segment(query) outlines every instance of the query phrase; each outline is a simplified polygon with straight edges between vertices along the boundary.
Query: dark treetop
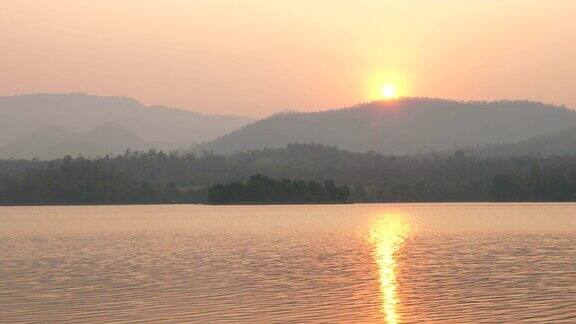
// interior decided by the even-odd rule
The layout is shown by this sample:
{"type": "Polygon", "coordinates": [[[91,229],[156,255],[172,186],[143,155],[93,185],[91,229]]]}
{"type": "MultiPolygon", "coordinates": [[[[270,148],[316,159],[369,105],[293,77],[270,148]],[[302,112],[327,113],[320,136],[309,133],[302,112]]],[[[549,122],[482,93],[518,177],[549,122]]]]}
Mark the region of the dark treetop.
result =
{"type": "Polygon", "coordinates": [[[218,204],[225,203],[303,203],[346,202],[350,194],[350,190],[348,186],[336,186],[333,181],[326,181],[319,183],[313,180],[308,181],[283,179],[279,180],[275,180],[261,175],[253,175],[245,182],[233,182],[226,184],[218,184],[212,187],[209,191],[209,198],[210,202],[218,204]]]}

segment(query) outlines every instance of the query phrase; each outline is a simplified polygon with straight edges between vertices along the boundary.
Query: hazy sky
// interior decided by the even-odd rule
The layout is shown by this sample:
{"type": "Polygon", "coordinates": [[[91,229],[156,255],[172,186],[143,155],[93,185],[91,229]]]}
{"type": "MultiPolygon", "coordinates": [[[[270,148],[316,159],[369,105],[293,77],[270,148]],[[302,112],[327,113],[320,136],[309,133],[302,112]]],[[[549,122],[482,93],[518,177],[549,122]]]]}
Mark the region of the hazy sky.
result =
{"type": "Polygon", "coordinates": [[[532,99],[576,107],[576,0],[566,0],[303,0],[0,0],[0,95],[40,92],[82,92],[133,97],[147,104],[164,104],[204,112],[261,116],[285,109],[312,110],[345,106],[379,98],[383,84],[395,84],[400,95],[442,97],[460,99],[532,99]]]}

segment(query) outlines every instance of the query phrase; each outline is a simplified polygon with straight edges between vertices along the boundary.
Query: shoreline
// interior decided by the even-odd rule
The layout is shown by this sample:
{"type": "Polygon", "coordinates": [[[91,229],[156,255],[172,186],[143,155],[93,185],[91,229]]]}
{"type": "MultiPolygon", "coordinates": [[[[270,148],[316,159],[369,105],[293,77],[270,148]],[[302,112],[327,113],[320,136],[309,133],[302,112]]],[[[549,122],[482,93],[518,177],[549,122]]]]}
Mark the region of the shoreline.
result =
{"type": "Polygon", "coordinates": [[[576,204],[576,201],[387,201],[375,202],[312,202],[260,203],[227,203],[223,204],[205,203],[195,203],[191,202],[183,203],[172,202],[160,203],[81,203],[67,204],[63,203],[45,204],[0,204],[0,208],[7,207],[74,207],[97,206],[151,206],[174,205],[186,205],[209,206],[269,206],[322,205],[345,205],[368,204],[576,204]]]}

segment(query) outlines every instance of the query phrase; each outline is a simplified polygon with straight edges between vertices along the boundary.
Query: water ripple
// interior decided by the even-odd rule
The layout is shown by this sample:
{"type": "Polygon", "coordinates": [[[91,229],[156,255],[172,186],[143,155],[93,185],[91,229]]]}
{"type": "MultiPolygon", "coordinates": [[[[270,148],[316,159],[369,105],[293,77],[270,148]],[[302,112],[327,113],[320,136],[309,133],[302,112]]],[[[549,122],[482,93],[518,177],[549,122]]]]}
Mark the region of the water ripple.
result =
{"type": "Polygon", "coordinates": [[[576,210],[576,206],[570,205],[544,209],[538,205],[525,206],[505,205],[450,207],[427,205],[361,205],[353,206],[200,207],[196,206],[1,208],[0,216],[0,323],[52,323],[215,322],[219,323],[290,322],[360,323],[401,322],[537,322],[576,323],[576,228],[565,222],[576,210]],[[547,217],[548,223],[556,223],[557,229],[548,224],[545,231],[532,225],[541,223],[534,217],[547,217]],[[507,217],[506,226],[514,223],[514,230],[505,229],[497,217],[507,217]],[[475,224],[483,230],[473,231],[475,224]],[[494,224],[487,227],[486,218],[494,224]]]}

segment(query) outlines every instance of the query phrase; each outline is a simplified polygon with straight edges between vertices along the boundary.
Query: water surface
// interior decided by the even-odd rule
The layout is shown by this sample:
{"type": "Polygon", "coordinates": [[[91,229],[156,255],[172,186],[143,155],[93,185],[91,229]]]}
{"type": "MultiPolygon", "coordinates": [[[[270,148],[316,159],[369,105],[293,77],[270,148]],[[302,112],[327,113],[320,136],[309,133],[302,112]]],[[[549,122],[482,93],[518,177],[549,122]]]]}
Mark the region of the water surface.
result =
{"type": "Polygon", "coordinates": [[[113,206],[57,207],[0,207],[0,322],[177,322],[319,322],[406,323],[423,321],[460,323],[484,321],[497,322],[576,322],[576,204],[372,204],[368,205],[272,206],[113,206]]]}

